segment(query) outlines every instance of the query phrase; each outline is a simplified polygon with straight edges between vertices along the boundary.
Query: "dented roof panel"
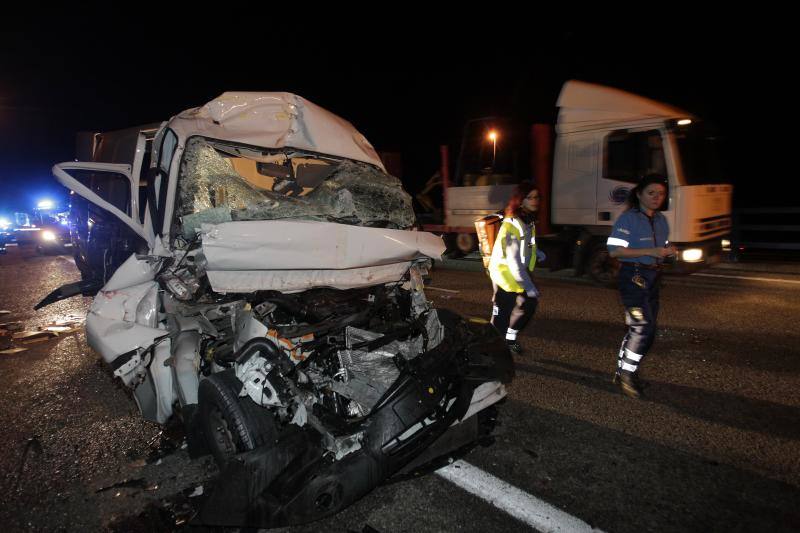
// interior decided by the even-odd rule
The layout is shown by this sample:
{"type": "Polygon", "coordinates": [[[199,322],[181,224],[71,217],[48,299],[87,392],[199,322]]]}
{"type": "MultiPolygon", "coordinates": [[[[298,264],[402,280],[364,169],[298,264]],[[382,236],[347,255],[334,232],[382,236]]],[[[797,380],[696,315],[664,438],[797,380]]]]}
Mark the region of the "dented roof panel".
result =
{"type": "Polygon", "coordinates": [[[377,153],[368,140],[347,121],[295,94],[283,92],[226,92],[203,106],[182,112],[172,119],[168,125],[184,138],[198,134],[216,139],[233,141],[254,146],[270,148],[294,148],[336,156],[372,164],[385,171],[377,153]]]}

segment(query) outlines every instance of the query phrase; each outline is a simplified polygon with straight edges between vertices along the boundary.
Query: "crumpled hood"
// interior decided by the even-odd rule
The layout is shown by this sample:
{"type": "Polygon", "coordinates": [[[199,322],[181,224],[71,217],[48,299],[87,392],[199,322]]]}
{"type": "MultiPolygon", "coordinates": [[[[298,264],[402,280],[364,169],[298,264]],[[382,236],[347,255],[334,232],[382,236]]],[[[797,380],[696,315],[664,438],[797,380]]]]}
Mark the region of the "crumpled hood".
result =
{"type": "Polygon", "coordinates": [[[259,290],[299,291],[321,286],[326,286],[344,289],[398,281],[408,269],[411,261],[422,258],[439,259],[445,248],[441,238],[426,232],[373,228],[324,222],[274,220],[229,222],[218,224],[203,224],[201,228],[203,253],[207,262],[206,270],[213,289],[218,292],[247,292],[259,290]]]}

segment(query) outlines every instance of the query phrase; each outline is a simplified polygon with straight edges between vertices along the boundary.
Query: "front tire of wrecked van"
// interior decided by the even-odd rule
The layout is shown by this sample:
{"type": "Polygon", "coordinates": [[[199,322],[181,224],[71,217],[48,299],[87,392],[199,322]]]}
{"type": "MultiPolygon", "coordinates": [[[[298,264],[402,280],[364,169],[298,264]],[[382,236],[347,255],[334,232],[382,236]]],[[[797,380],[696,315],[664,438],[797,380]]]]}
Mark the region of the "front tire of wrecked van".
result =
{"type": "Polygon", "coordinates": [[[618,261],[609,255],[605,242],[598,242],[591,247],[587,260],[586,270],[593,281],[599,285],[609,287],[616,287],[620,265],[618,261]]]}
{"type": "Polygon", "coordinates": [[[219,467],[223,468],[236,454],[252,450],[275,439],[277,430],[274,420],[267,410],[257,405],[248,397],[240,398],[238,394],[244,384],[235,376],[233,368],[212,375],[201,381],[198,392],[199,420],[206,444],[219,467]]]}

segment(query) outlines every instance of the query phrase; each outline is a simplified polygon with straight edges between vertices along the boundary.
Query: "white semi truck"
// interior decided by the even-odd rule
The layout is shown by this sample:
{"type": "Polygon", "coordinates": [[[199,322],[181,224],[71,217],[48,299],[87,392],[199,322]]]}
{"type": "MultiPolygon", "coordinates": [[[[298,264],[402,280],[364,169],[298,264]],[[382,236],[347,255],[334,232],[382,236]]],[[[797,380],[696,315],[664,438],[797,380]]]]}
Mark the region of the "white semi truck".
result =
{"type": "Polygon", "coordinates": [[[730,242],[732,185],[725,183],[717,161],[715,139],[708,126],[690,113],[628,92],[579,81],[566,82],[557,101],[558,115],[553,144],[553,126],[540,124],[528,125],[497,117],[473,120],[466,126],[454,173],[449,169],[447,148],[442,149],[443,203],[444,224],[424,224],[423,229],[447,235],[453,248],[465,253],[477,248],[474,221],[502,209],[517,182],[532,178],[540,188],[542,203],[537,229],[537,243],[548,251],[550,269],[574,267],[577,275],[587,273],[602,283],[612,280],[616,263],[608,257],[604,243],[617,216],[624,210],[627,194],[644,175],[655,173],[666,176],[669,184],[669,196],[664,213],[671,227],[670,239],[680,252],[671,270],[681,272],[701,268],[717,261],[730,242]]]}

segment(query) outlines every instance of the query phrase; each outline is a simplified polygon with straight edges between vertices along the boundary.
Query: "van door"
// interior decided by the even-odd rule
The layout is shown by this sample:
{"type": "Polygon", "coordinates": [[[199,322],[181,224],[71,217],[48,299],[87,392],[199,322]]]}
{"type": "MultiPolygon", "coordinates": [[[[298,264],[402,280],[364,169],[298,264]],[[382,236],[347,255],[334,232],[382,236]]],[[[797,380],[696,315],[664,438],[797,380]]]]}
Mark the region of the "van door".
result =
{"type": "Polygon", "coordinates": [[[66,162],[55,165],[52,170],[56,180],[69,189],[72,194],[78,195],[114,217],[121,222],[150,246],[154,243],[152,234],[148,235],[143,225],[135,218],[138,202],[138,180],[134,183],[130,165],[101,163],[75,162],[66,162]]]}
{"type": "Polygon", "coordinates": [[[77,162],[66,162],[55,165],[52,170],[56,180],[71,190],[70,231],[76,265],[81,273],[81,281],[63,286],[55,290],[37,305],[37,309],[43,306],[77,294],[89,296],[97,293],[124,261],[134,253],[148,254],[153,245],[154,239],[151,231],[147,231],[138,218],[138,179],[133,179],[131,166],[124,164],[77,162]]]}

